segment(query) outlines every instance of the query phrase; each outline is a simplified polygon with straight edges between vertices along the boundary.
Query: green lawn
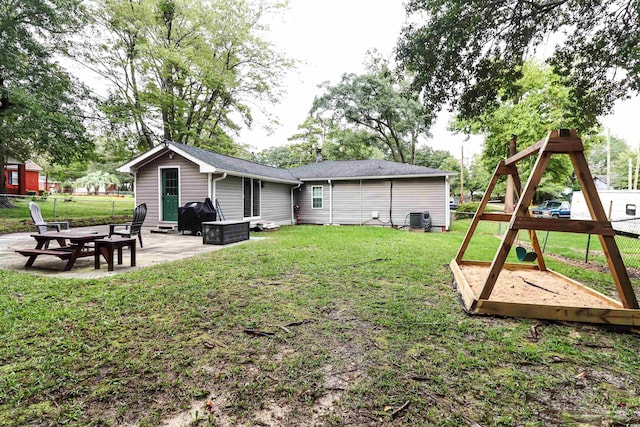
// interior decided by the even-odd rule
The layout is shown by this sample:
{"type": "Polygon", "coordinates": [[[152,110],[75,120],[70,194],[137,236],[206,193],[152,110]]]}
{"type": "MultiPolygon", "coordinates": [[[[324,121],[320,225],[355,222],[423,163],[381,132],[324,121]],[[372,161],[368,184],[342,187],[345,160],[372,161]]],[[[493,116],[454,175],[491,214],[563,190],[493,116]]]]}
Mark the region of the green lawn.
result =
{"type": "MultiPolygon", "coordinates": [[[[61,280],[0,269],[0,425],[156,425],[191,407],[191,425],[481,425],[522,426],[575,425],[621,425],[640,422],[640,336],[588,325],[466,315],[459,303],[448,266],[463,237],[467,222],[457,220],[451,233],[416,233],[372,227],[293,226],[258,235],[266,239],[179,261],[98,280],[61,280]],[[539,324],[540,339],[531,339],[531,328],[539,324]]],[[[607,274],[549,260],[549,267],[609,294],[615,290],[607,274]]],[[[492,230],[478,232],[469,251],[473,257],[487,256],[498,243],[492,230]]]]}
{"type": "MultiPolygon", "coordinates": [[[[114,220],[130,220],[134,206],[134,201],[133,197],[89,196],[71,196],[58,195],[50,196],[45,199],[37,197],[35,201],[40,207],[44,219],[48,221],[69,221],[72,226],[77,226],[110,223],[114,220]]],[[[12,202],[17,208],[5,209],[0,208],[0,233],[20,231],[33,231],[29,209],[30,198],[12,198],[12,202]]]]}

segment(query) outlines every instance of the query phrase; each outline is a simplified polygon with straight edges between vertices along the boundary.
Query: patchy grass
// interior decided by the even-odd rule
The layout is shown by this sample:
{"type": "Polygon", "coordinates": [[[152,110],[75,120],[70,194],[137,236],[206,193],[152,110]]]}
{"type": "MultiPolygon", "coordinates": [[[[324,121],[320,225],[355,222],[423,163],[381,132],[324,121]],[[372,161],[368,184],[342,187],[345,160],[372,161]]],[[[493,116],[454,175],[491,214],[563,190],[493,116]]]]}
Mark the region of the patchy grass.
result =
{"type": "MultiPolygon", "coordinates": [[[[451,233],[411,233],[372,227],[284,227],[264,240],[99,280],[62,280],[0,270],[0,382],[0,425],[157,425],[191,408],[182,419],[193,425],[470,425],[531,426],[562,425],[615,425],[640,422],[639,336],[586,325],[466,315],[458,301],[448,266],[464,235],[465,225],[456,223],[451,233]],[[539,340],[530,340],[533,325],[542,333],[539,340]]],[[[611,293],[614,289],[604,273],[550,261],[550,267],[611,293]]],[[[469,249],[479,257],[493,252],[495,235],[480,232],[469,249]]]]}

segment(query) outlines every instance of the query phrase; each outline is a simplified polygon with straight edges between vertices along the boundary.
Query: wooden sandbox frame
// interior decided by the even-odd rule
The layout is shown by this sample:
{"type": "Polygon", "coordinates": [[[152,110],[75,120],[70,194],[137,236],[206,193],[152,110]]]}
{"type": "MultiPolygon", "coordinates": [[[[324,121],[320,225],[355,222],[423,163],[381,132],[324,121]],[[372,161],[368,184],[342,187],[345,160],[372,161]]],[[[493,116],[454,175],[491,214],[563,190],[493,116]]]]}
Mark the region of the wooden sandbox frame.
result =
{"type": "Polygon", "coordinates": [[[549,132],[547,136],[530,147],[500,162],[497,167],[457,254],[450,264],[463,305],[468,312],[482,314],[617,325],[634,327],[640,325],[640,309],[614,237],[615,232],[606,216],[596,189],[585,157],[582,142],[574,130],[561,129],[549,132]],[[547,268],[535,230],[592,234],[598,236],[621,301],[608,297],[572,279],[547,268]],[[532,218],[528,208],[551,158],[555,154],[569,155],[593,220],[581,220],[546,218],[532,218]],[[492,262],[462,259],[480,220],[488,221],[509,222],[508,227],[492,262]],[[519,198],[513,214],[497,213],[485,213],[485,209],[499,178],[504,175],[511,176],[519,198]],[[528,231],[532,248],[536,255],[535,264],[505,263],[520,229],[528,231]],[[538,156],[524,189],[521,185],[516,163],[532,155],[538,156]]]}

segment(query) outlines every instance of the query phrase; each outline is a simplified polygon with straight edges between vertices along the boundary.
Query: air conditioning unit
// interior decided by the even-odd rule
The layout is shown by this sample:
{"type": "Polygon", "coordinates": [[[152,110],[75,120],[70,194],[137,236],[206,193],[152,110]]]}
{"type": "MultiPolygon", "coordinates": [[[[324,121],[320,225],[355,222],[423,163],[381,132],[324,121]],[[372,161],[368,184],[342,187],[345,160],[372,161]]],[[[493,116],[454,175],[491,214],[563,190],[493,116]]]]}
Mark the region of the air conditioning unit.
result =
{"type": "Polygon", "coordinates": [[[409,215],[409,227],[414,229],[417,228],[422,228],[426,231],[429,231],[431,228],[431,219],[430,215],[428,211],[424,211],[422,212],[411,212],[409,215]]]}

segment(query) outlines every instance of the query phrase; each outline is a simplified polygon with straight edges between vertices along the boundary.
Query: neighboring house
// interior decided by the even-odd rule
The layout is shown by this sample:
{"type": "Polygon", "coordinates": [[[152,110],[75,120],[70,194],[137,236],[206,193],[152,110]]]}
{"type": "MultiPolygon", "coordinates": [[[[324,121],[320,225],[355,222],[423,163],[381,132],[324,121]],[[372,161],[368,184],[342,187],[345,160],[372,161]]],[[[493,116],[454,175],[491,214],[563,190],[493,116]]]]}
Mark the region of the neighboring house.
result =
{"type": "Polygon", "coordinates": [[[136,203],[146,203],[148,209],[146,225],[176,225],[178,217],[178,207],[190,202],[201,201],[208,197],[217,202],[226,220],[267,221],[283,225],[299,222],[309,224],[360,224],[401,226],[407,224],[409,212],[429,211],[432,218],[432,226],[442,230],[450,227],[448,176],[455,174],[428,168],[378,160],[340,161],[323,161],[290,170],[268,166],[190,146],[166,141],[117,169],[133,175],[136,203]]]}
{"type": "Polygon", "coordinates": [[[39,180],[40,173],[43,169],[31,160],[27,160],[26,162],[21,162],[11,158],[10,157],[4,170],[6,186],[6,193],[8,194],[25,195],[27,191],[33,191],[38,193],[39,189],[39,180]]]}

